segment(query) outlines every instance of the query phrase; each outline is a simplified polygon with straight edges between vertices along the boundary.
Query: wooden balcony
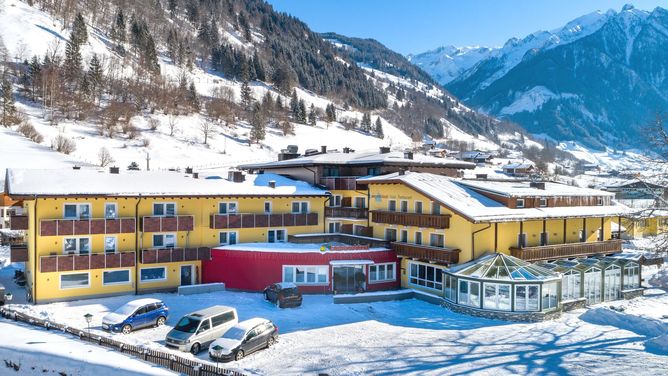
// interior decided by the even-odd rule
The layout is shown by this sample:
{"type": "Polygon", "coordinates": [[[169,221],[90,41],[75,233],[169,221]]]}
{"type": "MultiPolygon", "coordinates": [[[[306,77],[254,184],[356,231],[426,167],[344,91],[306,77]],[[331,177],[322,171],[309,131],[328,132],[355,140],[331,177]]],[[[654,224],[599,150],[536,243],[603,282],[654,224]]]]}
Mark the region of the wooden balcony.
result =
{"type": "Polygon", "coordinates": [[[384,211],[376,211],[372,211],[372,222],[390,224],[397,224],[405,226],[410,226],[431,228],[444,229],[449,228],[450,215],[423,214],[415,213],[384,211]]]}
{"type": "Polygon", "coordinates": [[[25,262],[29,261],[28,250],[27,245],[23,244],[19,244],[15,245],[10,245],[10,263],[21,262],[25,262]]]}
{"type": "Polygon", "coordinates": [[[177,248],[155,249],[146,249],[141,251],[141,263],[146,264],[164,263],[203,260],[211,260],[211,252],[209,247],[200,247],[198,248],[177,248]]]}
{"type": "Polygon", "coordinates": [[[74,271],[100,269],[128,267],[135,267],[135,252],[121,252],[119,253],[97,253],[82,255],[62,255],[40,256],[40,272],[44,273],[53,272],[74,271]]]}
{"type": "Polygon", "coordinates": [[[352,177],[348,176],[346,177],[322,177],[320,180],[320,184],[324,186],[328,190],[357,190],[357,182],[356,184],[357,177],[352,177]]]}
{"type": "Polygon", "coordinates": [[[325,207],[325,217],[330,218],[345,218],[364,219],[368,219],[368,209],[364,208],[346,207],[325,207]]]}
{"type": "Polygon", "coordinates": [[[71,219],[46,219],[40,221],[40,236],[46,236],[83,235],[100,234],[111,234],[132,233],[136,233],[136,223],[135,218],[127,218],[107,219],[103,218],[81,219],[77,220],[71,219]]]}
{"type": "Polygon", "coordinates": [[[519,248],[515,247],[510,248],[512,256],[528,261],[553,260],[563,258],[582,257],[599,255],[603,255],[621,252],[622,248],[622,240],[616,239],[614,240],[562,244],[519,248]]]}
{"type": "Polygon", "coordinates": [[[239,213],[233,214],[215,214],[210,216],[210,221],[209,228],[214,229],[256,228],[279,227],[306,226],[313,226],[318,225],[318,213],[294,213],[272,214],[239,213]]]}
{"type": "Polygon", "coordinates": [[[392,242],[391,247],[395,252],[397,256],[432,262],[447,264],[449,265],[458,263],[458,261],[460,250],[458,249],[437,247],[431,246],[400,242],[392,242]]]}
{"type": "Polygon", "coordinates": [[[29,219],[27,215],[12,215],[14,214],[10,215],[10,229],[15,230],[28,230],[29,223],[29,219]]]}
{"type": "Polygon", "coordinates": [[[146,216],[142,218],[142,232],[164,232],[187,231],[192,231],[194,228],[194,216],[190,215],[181,215],[177,216],[146,216]]]}

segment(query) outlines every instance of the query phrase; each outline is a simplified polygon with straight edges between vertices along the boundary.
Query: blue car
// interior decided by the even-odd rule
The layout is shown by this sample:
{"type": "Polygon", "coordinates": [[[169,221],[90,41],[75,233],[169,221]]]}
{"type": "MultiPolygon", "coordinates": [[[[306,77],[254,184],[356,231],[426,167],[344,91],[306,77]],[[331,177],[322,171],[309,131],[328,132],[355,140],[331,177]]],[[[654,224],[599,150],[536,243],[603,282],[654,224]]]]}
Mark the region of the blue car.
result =
{"type": "Polygon", "coordinates": [[[127,303],[119,308],[115,311],[104,316],[102,322],[102,328],[107,331],[120,332],[128,334],[134,330],[146,327],[162,326],[168,318],[168,307],[161,301],[157,299],[147,298],[132,301],[127,303]]]}

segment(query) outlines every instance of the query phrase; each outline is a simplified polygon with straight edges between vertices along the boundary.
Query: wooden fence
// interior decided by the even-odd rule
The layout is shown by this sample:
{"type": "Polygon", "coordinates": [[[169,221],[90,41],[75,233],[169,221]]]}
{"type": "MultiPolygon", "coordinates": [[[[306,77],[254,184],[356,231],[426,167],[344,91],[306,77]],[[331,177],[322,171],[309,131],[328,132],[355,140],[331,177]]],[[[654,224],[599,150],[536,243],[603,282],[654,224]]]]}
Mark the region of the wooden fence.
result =
{"type": "Polygon", "coordinates": [[[51,330],[55,330],[70,334],[77,337],[82,341],[87,342],[134,356],[144,361],[155,364],[185,375],[194,376],[216,376],[220,375],[235,376],[245,376],[241,372],[229,369],[217,367],[216,365],[203,363],[198,360],[188,359],[173,353],[127,344],[107,337],[89,333],[87,330],[73,327],[33,317],[24,313],[16,311],[7,307],[0,307],[0,315],[6,318],[51,330]]]}

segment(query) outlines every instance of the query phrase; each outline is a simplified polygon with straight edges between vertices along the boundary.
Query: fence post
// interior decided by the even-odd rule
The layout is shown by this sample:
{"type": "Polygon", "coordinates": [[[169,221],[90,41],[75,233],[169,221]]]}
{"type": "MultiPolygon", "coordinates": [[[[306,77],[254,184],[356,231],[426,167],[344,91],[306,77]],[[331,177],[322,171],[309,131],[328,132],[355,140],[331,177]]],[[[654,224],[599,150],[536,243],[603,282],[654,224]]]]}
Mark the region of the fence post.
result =
{"type": "Polygon", "coordinates": [[[194,375],[197,376],[201,375],[200,374],[201,364],[196,364],[198,365],[193,366],[194,375]]]}
{"type": "Polygon", "coordinates": [[[169,368],[170,370],[174,370],[173,365],[174,367],[174,362],[176,359],[174,355],[170,355],[169,358],[169,368]]]}

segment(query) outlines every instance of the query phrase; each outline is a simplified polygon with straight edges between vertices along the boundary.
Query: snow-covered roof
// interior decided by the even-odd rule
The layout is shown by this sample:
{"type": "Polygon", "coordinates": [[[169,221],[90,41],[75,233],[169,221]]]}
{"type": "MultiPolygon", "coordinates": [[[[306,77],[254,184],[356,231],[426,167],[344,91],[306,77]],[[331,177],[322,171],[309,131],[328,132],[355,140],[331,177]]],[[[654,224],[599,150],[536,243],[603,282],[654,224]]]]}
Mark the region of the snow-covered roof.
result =
{"type": "MultiPolygon", "coordinates": [[[[461,180],[435,174],[406,172],[405,174],[395,173],[381,176],[369,177],[358,179],[359,182],[368,183],[403,183],[449,208],[453,211],[473,222],[502,222],[537,219],[614,216],[626,214],[630,210],[626,207],[618,204],[599,206],[542,207],[534,208],[510,208],[498,202],[479,193],[461,180]]],[[[545,192],[549,192],[547,186],[545,192]]]]}
{"type": "Polygon", "coordinates": [[[522,260],[511,256],[499,253],[491,253],[483,256],[475,260],[449,268],[448,272],[455,275],[467,278],[471,278],[491,280],[500,280],[520,282],[543,281],[559,279],[560,275],[546,268],[522,260]]]}
{"type": "Polygon", "coordinates": [[[387,164],[411,166],[423,166],[452,168],[471,169],[475,167],[473,163],[452,159],[439,158],[420,154],[414,153],[412,159],[406,158],[403,152],[390,152],[386,153],[372,152],[352,152],[348,153],[336,152],[328,152],[308,156],[304,156],[292,159],[256,164],[248,164],[239,166],[239,168],[246,169],[254,169],[320,165],[356,165],[387,164]]]}
{"type": "Polygon", "coordinates": [[[284,242],[282,243],[243,243],[231,245],[226,245],[213,248],[213,250],[241,251],[254,252],[289,253],[321,253],[319,254],[335,253],[339,254],[344,253],[376,252],[377,251],[387,251],[387,248],[379,247],[371,247],[367,249],[335,250],[331,250],[329,246],[348,246],[349,244],[336,242],[322,243],[294,243],[284,242]]]}
{"type": "Polygon", "coordinates": [[[532,163],[522,162],[519,162],[515,163],[511,163],[507,164],[502,167],[504,169],[527,169],[532,168],[534,167],[532,163]]]}
{"type": "Polygon", "coordinates": [[[46,169],[42,170],[26,169],[7,169],[8,195],[13,196],[62,196],[85,195],[120,196],[227,196],[235,195],[252,196],[325,196],[327,192],[308,183],[294,180],[280,175],[272,174],[247,175],[244,182],[237,183],[222,179],[196,179],[184,173],[172,172],[121,171],[116,175],[103,170],[93,169],[46,169]],[[270,181],[275,181],[275,189],[269,186],[270,181]]]}
{"type": "Polygon", "coordinates": [[[549,182],[540,182],[545,185],[545,189],[532,187],[530,182],[526,181],[501,181],[479,180],[460,180],[459,183],[470,187],[508,197],[565,197],[600,196],[598,197],[606,196],[613,197],[613,193],[587,188],[583,188],[559,183],[549,182]]]}

